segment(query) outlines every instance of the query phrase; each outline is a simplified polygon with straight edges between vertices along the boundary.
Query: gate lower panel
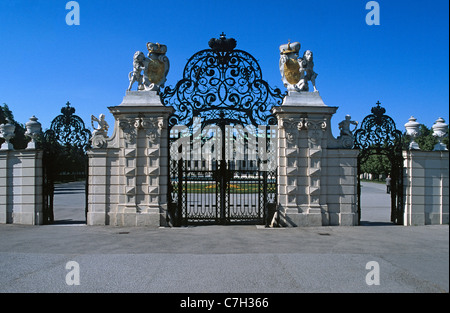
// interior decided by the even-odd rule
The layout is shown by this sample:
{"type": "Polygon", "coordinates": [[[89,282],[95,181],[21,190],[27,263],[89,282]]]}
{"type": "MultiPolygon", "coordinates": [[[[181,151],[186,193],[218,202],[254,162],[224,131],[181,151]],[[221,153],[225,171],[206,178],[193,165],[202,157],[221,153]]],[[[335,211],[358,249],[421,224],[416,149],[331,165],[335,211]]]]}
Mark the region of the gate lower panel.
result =
{"type": "Polygon", "coordinates": [[[194,224],[262,224],[266,222],[269,210],[276,204],[276,174],[256,169],[221,170],[219,166],[213,166],[214,170],[198,170],[191,168],[191,161],[172,161],[171,190],[172,205],[174,209],[177,222],[175,224],[183,225],[194,224]]]}

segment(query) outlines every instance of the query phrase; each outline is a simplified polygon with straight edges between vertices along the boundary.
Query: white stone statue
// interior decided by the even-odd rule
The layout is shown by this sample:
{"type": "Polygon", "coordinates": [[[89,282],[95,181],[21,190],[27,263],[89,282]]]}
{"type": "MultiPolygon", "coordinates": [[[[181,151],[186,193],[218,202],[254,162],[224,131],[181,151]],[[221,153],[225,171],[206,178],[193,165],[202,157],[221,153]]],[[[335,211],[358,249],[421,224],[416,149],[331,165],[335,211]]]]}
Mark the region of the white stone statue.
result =
{"type": "Polygon", "coordinates": [[[315,92],[317,92],[315,80],[318,75],[313,69],[314,65],[313,58],[313,54],[311,50],[306,50],[303,55],[303,58],[299,58],[299,52],[302,45],[298,42],[291,43],[289,40],[288,44],[280,45],[280,57],[279,66],[284,86],[290,91],[309,91],[309,87],[308,82],[311,81],[315,92]]]}
{"type": "Polygon", "coordinates": [[[356,121],[352,121],[350,115],[346,115],[345,120],[344,120],[339,123],[340,135],[341,136],[353,136],[353,132],[358,124],[358,122],[356,121]],[[350,125],[355,125],[355,128],[352,132],[352,130],[350,130],[350,125]]]}
{"type": "Polygon", "coordinates": [[[106,138],[109,127],[109,125],[105,119],[105,115],[104,114],[100,114],[99,118],[97,118],[93,115],[91,115],[91,123],[93,130],[94,128],[93,135],[93,136],[100,135],[105,136],[106,138]],[[95,122],[97,123],[97,127],[96,128],[94,124],[95,122]]]}
{"type": "Polygon", "coordinates": [[[143,79],[141,72],[146,69],[145,68],[144,64],[145,56],[143,52],[139,51],[138,51],[134,53],[133,62],[133,71],[129,73],[129,79],[130,83],[128,89],[126,90],[130,91],[132,87],[132,86],[136,81],[138,84],[138,90],[144,90],[143,79]]]}
{"type": "Polygon", "coordinates": [[[107,135],[109,127],[109,126],[105,119],[105,115],[104,114],[100,114],[99,118],[97,118],[93,115],[91,115],[91,123],[92,127],[94,130],[92,134],[92,144],[94,148],[105,148],[107,144],[107,135]],[[97,127],[95,127],[95,123],[97,123],[97,127]]]}
{"type": "Polygon", "coordinates": [[[166,79],[170,66],[169,60],[166,55],[167,50],[167,46],[157,43],[151,43],[147,43],[147,48],[149,52],[147,58],[142,51],[138,51],[134,54],[133,61],[133,71],[129,73],[130,84],[127,90],[130,91],[134,83],[138,81],[138,90],[152,91],[156,91],[163,87],[166,81],[166,79]]]}
{"type": "Polygon", "coordinates": [[[300,67],[300,71],[303,75],[303,77],[299,82],[297,85],[299,89],[305,91],[309,91],[308,81],[311,81],[312,84],[314,89],[314,92],[317,92],[315,81],[315,80],[318,75],[319,74],[315,73],[313,69],[314,65],[313,59],[313,55],[312,51],[308,50],[307,49],[304,53],[303,58],[299,60],[300,67]]]}
{"type": "Polygon", "coordinates": [[[6,119],[6,123],[0,125],[0,138],[2,138],[6,141],[1,145],[0,150],[15,150],[11,142],[10,144],[10,140],[15,136],[15,126],[7,117],[6,119]]]}

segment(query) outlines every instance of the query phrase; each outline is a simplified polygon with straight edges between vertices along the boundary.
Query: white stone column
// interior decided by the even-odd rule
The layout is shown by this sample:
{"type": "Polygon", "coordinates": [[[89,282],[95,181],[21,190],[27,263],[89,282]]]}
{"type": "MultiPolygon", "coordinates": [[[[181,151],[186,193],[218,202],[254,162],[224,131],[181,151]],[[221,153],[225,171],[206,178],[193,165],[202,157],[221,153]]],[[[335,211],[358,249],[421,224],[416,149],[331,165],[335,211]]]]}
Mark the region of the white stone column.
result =
{"type": "MultiPolygon", "coordinates": [[[[298,207],[299,205],[297,195],[304,191],[305,186],[304,181],[300,177],[305,177],[304,173],[301,172],[302,167],[299,167],[300,158],[299,141],[300,140],[298,127],[299,121],[293,117],[279,117],[278,124],[278,170],[278,198],[279,206],[283,209],[279,212],[283,215],[281,217],[285,219],[287,214],[298,214],[298,207]]],[[[290,224],[286,220],[285,223],[290,224]]]]}
{"type": "Polygon", "coordinates": [[[12,195],[11,185],[9,182],[9,177],[11,176],[11,172],[8,166],[8,158],[9,154],[8,151],[0,151],[0,224],[12,223],[12,219],[11,210],[8,205],[8,195],[12,195]]]}
{"type": "Polygon", "coordinates": [[[15,175],[14,180],[14,194],[19,195],[20,200],[14,199],[13,220],[14,223],[30,225],[39,225],[43,223],[43,217],[42,213],[43,209],[43,193],[42,195],[43,172],[42,163],[43,151],[28,151],[20,151],[17,156],[21,162],[20,169],[21,175],[15,175]]]}
{"type": "Polygon", "coordinates": [[[124,196],[125,200],[120,203],[121,219],[115,222],[122,226],[136,226],[136,213],[140,210],[137,206],[137,191],[136,187],[137,173],[137,145],[139,124],[140,120],[135,116],[124,117],[119,115],[115,115],[116,119],[118,116],[120,130],[122,131],[120,152],[120,156],[124,165],[122,174],[124,178],[125,182],[120,191],[124,196]]]}
{"type": "Polygon", "coordinates": [[[107,169],[108,159],[108,154],[106,149],[95,149],[88,151],[89,163],[88,193],[88,202],[87,225],[107,225],[108,221],[107,212],[109,204],[108,193],[108,186],[112,186],[108,182],[108,173],[107,169]]]}
{"type": "Polygon", "coordinates": [[[322,182],[322,177],[325,177],[322,172],[322,154],[324,143],[322,141],[327,125],[326,119],[323,117],[315,117],[313,118],[305,118],[303,124],[307,131],[308,143],[307,157],[308,193],[308,216],[309,224],[316,225],[322,225],[322,214],[324,214],[328,221],[328,210],[325,202],[321,199],[322,189],[326,187],[322,182]]]}

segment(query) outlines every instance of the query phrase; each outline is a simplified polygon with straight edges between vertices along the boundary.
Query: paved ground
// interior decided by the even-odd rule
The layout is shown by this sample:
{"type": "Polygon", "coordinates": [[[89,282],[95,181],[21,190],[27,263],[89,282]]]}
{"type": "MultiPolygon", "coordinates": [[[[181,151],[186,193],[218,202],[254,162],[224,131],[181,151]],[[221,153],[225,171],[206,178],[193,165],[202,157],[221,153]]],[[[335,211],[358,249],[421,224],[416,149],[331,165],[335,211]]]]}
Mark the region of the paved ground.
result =
{"type": "Polygon", "coordinates": [[[387,292],[425,292],[434,293],[449,292],[449,225],[410,227],[396,226],[389,223],[389,198],[382,184],[365,184],[363,188],[363,204],[362,219],[365,226],[353,227],[324,227],[269,229],[253,226],[209,226],[178,228],[152,228],[92,227],[84,225],[83,196],[79,185],[73,184],[59,187],[55,212],[56,225],[38,226],[0,225],[0,292],[129,292],[196,293],[200,292],[237,293],[336,292],[342,293],[387,292]],[[66,277],[73,273],[73,268],[65,269],[69,260],[79,263],[80,284],[72,286],[66,284],[66,277]],[[379,266],[380,285],[367,285],[366,276],[370,278],[374,268],[365,267],[369,261],[376,261],[379,266]]]}
{"type": "Polygon", "coordinates": [[[54,211],[55,224],[86,224],[85,209],[85,182],[73,182],[55,186],[54,211]]]}

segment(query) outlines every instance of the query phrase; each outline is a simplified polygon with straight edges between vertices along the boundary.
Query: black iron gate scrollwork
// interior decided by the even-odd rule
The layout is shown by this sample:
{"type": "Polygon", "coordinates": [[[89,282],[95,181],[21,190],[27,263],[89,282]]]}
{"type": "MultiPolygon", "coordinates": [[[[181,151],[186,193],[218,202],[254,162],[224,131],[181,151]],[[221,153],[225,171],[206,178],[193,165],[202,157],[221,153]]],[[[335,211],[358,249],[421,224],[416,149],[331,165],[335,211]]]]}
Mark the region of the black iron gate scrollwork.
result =
{"type": "Polygon", "coordinates": [[[79,116],[75,115],[75,108],[70,106],[68,101],[66,106],[61,109],[61,114],[57,116],[52,120],[50,128],[43,134],[42,147],[44,152],[43,161],[43,167],[44,221],[46,224],[54,222],[54,195],[55,183],[81,180],[85,180],[85,214],[87,210],[88,172],[88,160],[86,152],[90,147],[91,132],[85,126],[84,122],[79,116]]]}
{"type": "Polygon", "coordinates": [[[355,133],[355,149],[360,149],[357,166],[358,183],[357,184],[358,222],[360,222],[361,216],[361,166],[372,154],[383,155],[390,161],[390,169],[389,174],[391,178],[391,222],[401,225],[403,222],[403,167],[402,144],[402,135],[401,131],[397,130],[394,120],[385,114],[386,110],[379,105],[382,104],[378,101],[376,106],[371,109],[372,113],[364,118],[359,128],[355,133]]]}
{"type": "Polygon", "coordinates": [[[276,118],[269,112],[272,106],[281,104],[284,96],[279,89],[273,89],[262,78],[262,72],[256,59],[247,52],[235,49],[237,41],[222,34],[219,39],[212,38],[209,42],[210,48],[195,53],[188,61],[184,69],[183,77],[174,88],[166,87],[160,95],[163,105],[174,107],[175,111],[169,118],[169,206],[169,222],[175,226],[198,222],[221,224],[246,222],[260,224],[267,222],[276,202],[276,176],[274,139],[275,133],[276,118]],[[247,154],[236,159],[236,155],[244,150],[248,152],[257,151],[254,159],[247,154]],[[268,154],[261,158],[259,152],[264,149],[268,154]],[[204,151],[211,153],[206,158],[203,154],[204,151]]]}

